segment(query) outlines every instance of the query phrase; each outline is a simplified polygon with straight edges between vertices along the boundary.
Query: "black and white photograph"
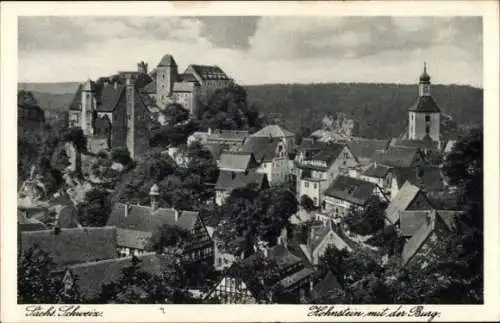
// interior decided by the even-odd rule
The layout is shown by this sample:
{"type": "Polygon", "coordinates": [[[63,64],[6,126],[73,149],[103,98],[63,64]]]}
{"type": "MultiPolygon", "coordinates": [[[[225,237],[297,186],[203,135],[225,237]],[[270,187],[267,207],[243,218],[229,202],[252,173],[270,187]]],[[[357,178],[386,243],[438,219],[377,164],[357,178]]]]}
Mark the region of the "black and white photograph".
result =
{"type": "MultiPolygon", "coordinates": [[[[276,304],[316,305],[319,312],[327,304],[485,305],[485,217],[490,215],[484,205],[484,106],[484,25],[482,15],[356,15],[334,16],[222,15],[107,15],[26,15],[17,17],[17,229],[11,228],[10,244],[17,243],[17,305],[194,304],[276,304]]],[[[434,316],[413,308],[413,316],[434,316]]]]}

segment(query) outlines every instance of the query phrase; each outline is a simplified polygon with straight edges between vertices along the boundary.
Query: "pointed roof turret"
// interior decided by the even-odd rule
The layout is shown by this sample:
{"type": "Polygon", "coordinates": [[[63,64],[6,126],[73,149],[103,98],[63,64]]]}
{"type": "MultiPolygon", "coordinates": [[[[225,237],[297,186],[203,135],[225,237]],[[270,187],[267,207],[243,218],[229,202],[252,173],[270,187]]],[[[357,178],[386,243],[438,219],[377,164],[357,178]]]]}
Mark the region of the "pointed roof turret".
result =
{"type": "Polygon", "coordinates": [[[423,72],[420,76],[420,83],[430,83],[430,77],[428,73],[427,74],[426,62],[424,62],[424,67],[423,72]]]}
{"type": "Polygon", "coordinates": [[[168,54],[167,54],[165,55],[164,55],[158,64],[157,67],[164,67],[177,66],[177,65],[172,55],[168,54]]]}

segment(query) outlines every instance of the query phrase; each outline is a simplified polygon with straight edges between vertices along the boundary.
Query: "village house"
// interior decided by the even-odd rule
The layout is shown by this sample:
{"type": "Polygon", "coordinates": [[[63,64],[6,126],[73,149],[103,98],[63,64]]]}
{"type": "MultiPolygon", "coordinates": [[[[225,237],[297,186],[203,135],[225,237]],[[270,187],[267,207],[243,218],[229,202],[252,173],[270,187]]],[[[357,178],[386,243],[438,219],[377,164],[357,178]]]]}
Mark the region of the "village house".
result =
{"type": "Polygon", "coordinates": [[[85,227],[65,229],[55,228],[50,230],[32,231],[21,232],[20,235],[19,247],[22,255],[26,254],[32,248],[37,246],[51,257],[58,269],[66,268],[65,266],[86,262],[116,258],[116,238],[117,232],[115,227],[85,227]]]}
{"type": "Polygon", "coordinates": [[[309,160],[312,156],[320,152],[328,143],[319,141],[314,137],[307,137],[302,139],[300,145],[296,149],[295,156],[294,160],[296,165],[301,163],[305,160],[309,160]]]}
{"type": "Polygon", "coordinates": [[[354,155],[361,166],[365,167],[372,163],[374,155],[376,151],[382,151],[386,150],[389,145],[389,140],[373,139],[364,138],[356,137],[352,138],[348,145],[353,155],[354,155]]]}
{"type": "Polygon", "coordinates": [[[408,182],[424,190],[428,193],[444,191],[445,185],[441,173],[441,169],[437,166],[428,165],[426,166],[400,167],[393,168],[392,173],[390,189],[392,199],[397,195],[404,183],[408,182]]]}
{"type": "Polygon", "coordinates": [[[290,252],[285,245],[279,244],[271,248],[259,250],[258,252],[234,264],[223,274],[221,278],[214,287],[207,295],[207,299],[214,299],[219,301],[223,304],[248,304],[271,303],[296,303],[302,298],[310,293],[315,276],[315,271],[311,268],[305,265],[301,259],[290,252]],[[275,275],[269,275],[272,277],[264,277],[263,271],[272,270],[271,268],[262,268],[263,260],[274,268],[275,275]]]}
{"type": "Polygon", "coordinates": [[[390,146],[385,150],[376,150],[373,156],[373,161],[376,166],[380,164],[392,167],[409,167],[414,166],[421,165],[425,164],[425,160],[424,156],[422,152],[419,148],[415,147],[397,146],[390,146]]]}
{"type": "Polygon", "coordinates": [[[380,188],[384,195],[390,197],[392,183],[393,171],[393,167],[377,164],[371,164],[367,169],[360,173],[357,177],[362,180],[376,184],[380,188]]]}
{"type": "Polygon", "coordinates": [[[318,223],[311,225],[307,237],[306,243],[298,245],[308,260],[313,266],[318,266],[320,258],[324,255],[326,251],[329,247],[333,247],[339,250],[346,250],[352,253],[353,249],[352,246],[338,235],[333,228],[331,221],[327,221],[327,223],[318,223]]]}
{"type": "Polygon", "coordinates": [[[288,153],[293,153],[295,149],[295,134],[289,131],[278,125],[269,125],[250,135],[251,138],[267,138],[278,139],[284,142],[284,146],[287,150],[288,153]]]}
{"type": "Polygon", "coordinates": [[[394,225],[399,228],[400,222],[400,215],[401,211],[410,210],[432,210],[433,208],[431,204],[427,198],[425,192],[418,187],[414,185],[409,182],[405,182],[405,183],[394,198],[390,203],[385,211],[385,225],[394,225]]]}
{"type": "Polygon", "coordinates": [[[255,156],[252,152],[238,151],[223,151],[220,156],[218,163],[218,167],[220,171],[225,171],[241,173],[248,172],[255,172],[258,165],[255,156]]]}
{"type": "Polygon", "coordinates": [[[349,213],[352,207],[359,211],[363,211],[367,202],[371,196],[375,196],[382,200],[386,200],[385,196],[379,186],[373,183],[350,177],[339,175],[324,193],[324,205],[323,207],[326,213],[331,215],[334,220],[338,221],[349,213]]]}
{"type": "Polygon", "coordinates": [[[232,191],[237,188],[243,188],[253,184],[254,188],[259,190],[269,187],[269,183],[267,179],[267,175],[262,173],[257,173],[252,171],[240,172],[220,170],[218,178],[215,186],[216,200],[216,204],[220,205],[224,204],[225,200],[229,197],[232,191]]]}
{"type": "Polygon", "coordinates": [[[447,210],[440,210],[432,209],[430,210],[406,210],[400,212],[400,227],[399,234],[403,237],[409,239],[419,230],[421,226],[425,224],[429,216],[435,217],[439,217],[446,227],[448,231],[453,232],[456,230],[456,223],[460,215],[464,213],[463,211],[447,210]]]}
{"type": "Polygon", "coordinates": [[[151,250],[151,238],[165,226],[179,229],[189,234],[187,241],[182,241],[182,257],[185,262],[213,261],[213,243],[201,218],[198,212],[186,211],[180,211],[170,208],[161,208],[158,201],[159,191],[159,187],[155,184],[150,189],[151,206],[135,205],[131,205],[120,203],[115,203],[107,223],[108,226],[116,226],[117,230],[117,252],[122,257],[133,255],[137,256],[145,253],[151,250]]]}
{"type": "Polygon", "coordinates": [[[297,171],[297,196],[299,199],[304,195],[310,197],[316,207],[323,206],[323,194],[337,176],[341,174],[347,174],[349,168],[357,166],[358,163],[347,146],[342,144],[332,143],[328,143],[323,147],[321,151],[308,158],[304,159],[300,162],[296,163],[297,171]]]}
{"type": "Polygon", "coordinates": [[[445,241],[446,241],[446,237],[449,233],[449,230],[443,220],[433,212],[429,213],[424,222],[420,227],[405,244],[401,256],[401,266],[406,267],[410,266],[420,270],[426,267],[438,259],[443,256],[442,252],[447,252],[439,245],[445,241]]]}
{"type": "Polygon", "coordinates": [[[250,153],[254,156],[256,161],[259,166],[255,171],[258,173],[266,174],[268,180],[271,185],[279,184],[291,181],[292,169],[293,161],[289,158],[288,147],[287,148],[288,142],[283,138],[278,139],[262,137],[249,137],[245,142],[241,148],[241,151],[250,153]]]}

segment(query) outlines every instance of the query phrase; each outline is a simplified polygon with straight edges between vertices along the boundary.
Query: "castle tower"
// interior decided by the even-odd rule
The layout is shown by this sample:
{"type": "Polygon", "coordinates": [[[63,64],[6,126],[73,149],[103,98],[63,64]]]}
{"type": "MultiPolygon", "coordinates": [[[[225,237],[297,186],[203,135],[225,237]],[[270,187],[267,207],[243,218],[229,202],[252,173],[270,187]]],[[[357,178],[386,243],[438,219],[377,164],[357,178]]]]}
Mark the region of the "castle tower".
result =
{"type": "Polygon", "coordinates": [[[413,140],[431,139],[432,141],[437,143],[438,147],[440,146],[440,111],[437,105],[431,95],[431,79],[427,71],[426,65],[424,62],[424,69],[419,81],[419,95],[415,104],[410,107],[409,112],[409,118],[408,139],[413,140]]]}
{"type": "Polygon", "coordinates": [[[82,87],[81,96],[81,121],[80,126],[82,129],[85,136],[93,134],[93,115],[95,108],[95,87],[93,82],[90,79],[84,83],[82,87]]]}
{"type": "Polygon", "coordinates": [[[167,105],[172,94],[173,85],[177,80],[178,76],[178,72],[177,65],[173,57],[167,54],[168,55],[163,56],[161,60],[158,64],[156,70],[156,102],[158,106],[162,108],[167,105]]]}
{"type": "Polygon", "coordinates": [[[126,95],[126,109],[127,123],[126,144],[128,149],[130,153],[131,158],[135,158],[135,142],[136,138],[135,137],[136,128],[135,107],[135,81],[131,75],[126,75],[126,89],[125,87],[126,95]]]}

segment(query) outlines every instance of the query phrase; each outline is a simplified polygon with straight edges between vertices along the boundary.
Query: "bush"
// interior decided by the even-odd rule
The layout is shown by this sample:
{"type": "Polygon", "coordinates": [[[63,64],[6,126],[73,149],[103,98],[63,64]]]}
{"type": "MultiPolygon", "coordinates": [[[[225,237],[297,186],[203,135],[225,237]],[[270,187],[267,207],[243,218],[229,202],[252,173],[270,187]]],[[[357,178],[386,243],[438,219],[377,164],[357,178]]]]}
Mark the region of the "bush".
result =
{"type": "Polygon", "coordinates": [[[127,148],[114,148],[111,152],[111,161],[119,163],[125,166],[132,162],[132,159],[129,152],[127,148]]]}

